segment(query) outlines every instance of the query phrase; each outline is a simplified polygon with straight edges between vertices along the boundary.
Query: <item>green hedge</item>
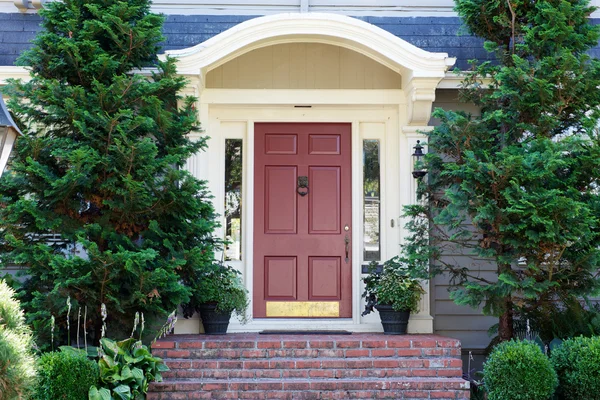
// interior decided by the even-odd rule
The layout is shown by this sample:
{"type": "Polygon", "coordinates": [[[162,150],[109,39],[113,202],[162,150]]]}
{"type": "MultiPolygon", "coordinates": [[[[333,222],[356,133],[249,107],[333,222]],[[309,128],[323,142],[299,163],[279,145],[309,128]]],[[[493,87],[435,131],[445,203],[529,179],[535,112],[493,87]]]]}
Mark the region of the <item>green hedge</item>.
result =
{"type": "Polygon", "coordinates": [[[553,366],[557,373],[559,381],[559,388],[558,390],[559,398],[566,400],[600,400],[600,337],[578,337],[565,340],[562,345],[552,351],[551,360],[553,366]]]}
{"type": "Polygon", "coordinates": [[[495,347],[484,366],[484,378],[489,400],[548,400],[553,394],[558,382],[556,374],[548,358],[535,343],[528,341],[511,341],[502,343],[495,347]]]}
{"type": "Polygon", "coordinates": [[[43,400],[53,399],[58,400],[80,400],[88,398],[88,392],[90,387],[98,384],[99,378],[99,368],[97,362],[89,359],[83,354],[72,352],[53,352],[44,354],[40,359],[39,364],[39,380],[36,392],[36,400],[43,400]]]}
{"type": "Polygon", "coordinates": [[[36,373],[35,366],[35,359],[32,352],[33,346],[32,334],[25,322],[23,313],[20,308],[20,303],[14,299],[14,292],[4,281],[0,281],[0,400],[28,399],[31,389],[34,385],[36,373]]]}

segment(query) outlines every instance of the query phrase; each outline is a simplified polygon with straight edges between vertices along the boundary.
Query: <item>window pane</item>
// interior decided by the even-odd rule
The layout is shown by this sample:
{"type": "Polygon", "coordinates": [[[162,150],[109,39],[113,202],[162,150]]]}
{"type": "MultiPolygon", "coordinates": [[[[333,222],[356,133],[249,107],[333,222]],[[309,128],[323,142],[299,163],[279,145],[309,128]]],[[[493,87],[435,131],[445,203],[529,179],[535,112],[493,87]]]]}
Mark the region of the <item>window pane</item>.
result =
{"type": "Polygon", "coordinates": [[[380,248],[380,154],[380,145],[379,140],[363,140],[363,164],[364,168],[363,172],[364,220],[364,261],[378,261],[381,259],[380,248]]]}
{"type": "Polygon", "coordinates": [[[225,152],[225,240],[230,243],[226,245],[225,256],[225,260],[242,260],[242,242],[241,232],[242,210],[242,139],[226,139],[225,144],[226,151],[225,152]]]}

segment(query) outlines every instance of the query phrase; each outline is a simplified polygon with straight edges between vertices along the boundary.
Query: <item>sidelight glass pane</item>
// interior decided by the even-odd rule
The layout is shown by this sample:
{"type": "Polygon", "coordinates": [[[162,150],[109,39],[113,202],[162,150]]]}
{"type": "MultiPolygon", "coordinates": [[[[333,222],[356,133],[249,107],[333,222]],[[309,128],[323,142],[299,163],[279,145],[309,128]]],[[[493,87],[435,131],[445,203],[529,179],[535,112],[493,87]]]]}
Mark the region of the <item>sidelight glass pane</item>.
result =
{"type": "Polygon", "coordinates": [[[225,260],[242,260],[242,238],[241,234],[242,208],[242,169],[243,165],[242,154],[242,139],[225,139],[225,238],[228,243],[225,249],[225,260]]]}
{"type": "Polygon", "coordinates": [[[363,140],[363,200],[364,208],[363,212],[364,218],[363,224],[364,240],[363,246],[364,250],[364,261],[378,261],[381,259],[380,244],[380,144],[379,140],[370,140],[363,140]]]}

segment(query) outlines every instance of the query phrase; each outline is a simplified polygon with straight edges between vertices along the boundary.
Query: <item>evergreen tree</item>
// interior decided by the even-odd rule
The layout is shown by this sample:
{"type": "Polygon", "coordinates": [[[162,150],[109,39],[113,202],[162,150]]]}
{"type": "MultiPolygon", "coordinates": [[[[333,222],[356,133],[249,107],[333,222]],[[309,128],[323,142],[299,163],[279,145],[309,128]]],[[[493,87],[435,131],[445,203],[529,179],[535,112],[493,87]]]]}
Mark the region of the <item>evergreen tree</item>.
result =
{"type": "Polygon", "coordinates": [[[593,10],[586,0],[456,0],[456,9],[469,31],[486,39],[485,48],[496,55],[496,62],[474,63],[471,71],[466,72],[460,99],[480,107],[481,115],[438,110],[433,114],[442,121],[428,136],[429,153],[425,161],[429,170],[428,181],[420,184],[420,194],[426,200],[425,205],[408,207],[406,214],[413,217],[411,245],[427,244],[427,233],[431,235],[428,251],[420,253],[413,248],[413,258],[421,261],[431,256],[433,272],[447,272],[455,286],[450,296],[460,305],[482,306],[485,314],[499,316],[499,338],[504,341],[513,337],[514,316],[525,316],[546,305],[568,302],[597,290],[599,284],[595,274],[600,265],[600,135],[597,128],[600,102],[600,63],[585,53],[599,42],[599,28],[590,24],[588,18],[593,10]],[[472,257],[469,266],[445,256],[452,249],[468,249],[472,257]],[[497,268],[495,279],[481,272],[477,266],[481,259],[493,261],[497,268]]]}
{"type": "Polygon", "coordinates": [[[194,303],[197,278],[203,267],[212,263],[216,241],[212,234],[216,224],[215,214],[204,183],[191,176],[183,167],[188,158],[205,147],[205,138],[193,142],[185,135],[198,129],[194,98],[177,95],[187,82],[177,75],[174,60],[158,61],[163,17],[150,13],[150,0],[66,0],[50,3],[41,12],[43,30],[35,39],[33,48],[22,55],[18,62],[31,68],[31,80],[27,83],[13,81],[9,87],[12,97],[9,104],[26,135],[18,141],[10,171],[0,180],[0,255],[2,264],[14,263],[25,266],[28,278],[21,291],[29,320],[36,326],[39,335],[49,336],[48,326],[50,314],[55,315],[62,326],[66,325],[66,299],[70,296],[73,309],[88,306],[88,327],[94,326],[93,336],[98,340],[101,323],[100,312],[103,302],[108,310],[108,329],[111,335],[131,328],[135,311],[144,312],[147,318],[162,318],[182,303],[194,303]]]}

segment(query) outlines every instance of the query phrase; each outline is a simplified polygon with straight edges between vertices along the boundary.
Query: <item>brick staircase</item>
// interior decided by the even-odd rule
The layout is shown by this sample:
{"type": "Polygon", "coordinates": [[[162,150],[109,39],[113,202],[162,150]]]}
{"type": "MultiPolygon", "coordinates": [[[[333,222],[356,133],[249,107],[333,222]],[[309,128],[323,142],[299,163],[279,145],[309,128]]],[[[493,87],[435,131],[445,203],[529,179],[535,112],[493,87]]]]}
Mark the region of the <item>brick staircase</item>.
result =
{"type": "Polygon", "coordinates": [[[164,382],[151,384],[147,400],[202,399],[427,399],[450,400],[469,399],[469,383],[462,379],[462,365],[459,341],[434,335],[386,336],[382,334],[363,333],[348,335],[262,335],[251,333],[216,336],[194,335],[174,335],[159,341],[153,347],[153,354],[164,359],[171,370],[164,374],[164,382]]]}

